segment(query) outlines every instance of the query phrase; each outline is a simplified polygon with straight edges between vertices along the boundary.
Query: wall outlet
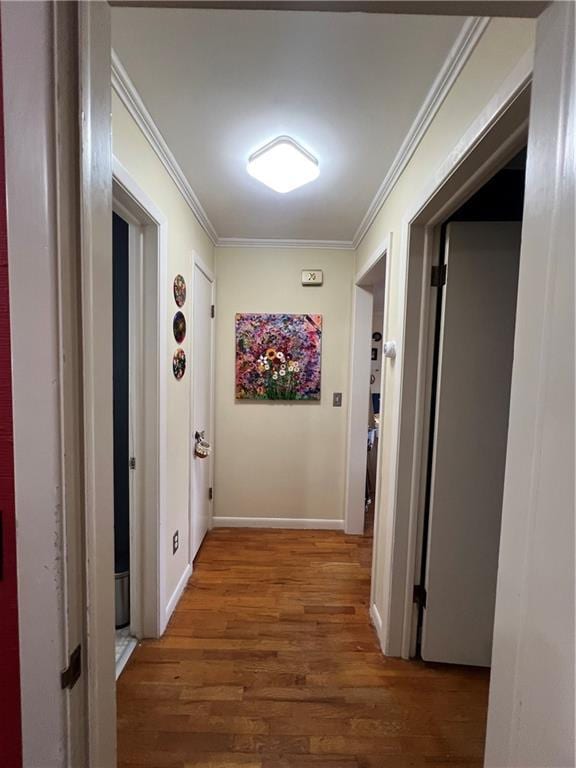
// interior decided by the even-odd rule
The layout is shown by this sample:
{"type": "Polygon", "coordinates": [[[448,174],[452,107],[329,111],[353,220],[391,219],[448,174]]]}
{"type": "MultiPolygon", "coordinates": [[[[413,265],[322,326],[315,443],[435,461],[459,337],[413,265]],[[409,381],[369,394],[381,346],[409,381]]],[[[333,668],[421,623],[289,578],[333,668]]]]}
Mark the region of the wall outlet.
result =
{"type": "Polygon", "coordinates": [[[179,532],[177,529],[173,535],[173,547],[172,545],[173,554],[175,554],[179,547],[179,532]]]}

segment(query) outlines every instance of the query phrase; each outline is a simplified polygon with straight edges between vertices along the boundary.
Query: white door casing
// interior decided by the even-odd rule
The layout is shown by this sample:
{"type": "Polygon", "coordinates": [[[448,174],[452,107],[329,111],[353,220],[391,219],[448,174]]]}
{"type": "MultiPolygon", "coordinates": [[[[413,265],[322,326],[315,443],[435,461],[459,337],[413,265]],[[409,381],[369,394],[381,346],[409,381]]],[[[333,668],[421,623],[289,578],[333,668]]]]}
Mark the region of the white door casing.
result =
{"type": "Polygon", "coordinates": [[[113,443],[112,351],[110,341],[112,337],[112,176],[110,60],[110,8],[106,3],[87,2],[78,4],[81,154],[80,165],[81,210],[80,214],[81,238],[82,332],[84,397],[83,402],[85,489],[85,511],[87,616],[86,670],[88,690],[88,765],[92,768],[102,768],[116,764],[116,705],[114,631],[115,618],[114,609],[113,443]]]}
{"type": "Polygon", "coordinates": [[[452,222],[447,227],[445,252],[447,279],[443,292],[433,457],[426,579],[427,600],[423,618],[422,657],[427,661],[490,666],[507,434],[521,231],[520,222],[452,222]]]}
{"type": "Polygon", "coordinates": [[[166,217],[120,162],[113,158],[114,210],[128,222],[130,227],[130,288],[131,454],[136,460],[136,469],[131,474],[131,607],[131,630],[136,637],[153,638],[162,635],[166,622],[164,601],[165,560],[162,556],[167,514],[166,485],[166,372],[162,363],[166,354],[166,305],[168,230],[166,217]]]}
{"type": "Polygon", "coordinates": [[[194,560],[210,525],[211,501],[209,494],[212,481],[212,454],[205,459],[195,455],[196,433],[201,433],[206,441],[212,446],[213,440],[213,421],[212,414],[213,392],[212,380],[213,376],[213,323],[212,313],[214,284],[212,274],[195,259],[193,283],[192,354],[191,424],[190,475],[190,564],[194,560]]]}
{"type": "Polygon", "coordinates": [[[486,768],[567,768],[575,765],[575,554],[575,238],[574,225],[576,158],[576,136],[574,47],[575,9],[574,3],[552,3],[538,21],[531,109],[510,416],[499,563],[492,667],[485,760],[486,768]]]}
{"type": "MultiPolygon", "coordinates": [[[[385,299],[383,327],[382,332],[385,337],[386,331],[388,302],[387,297],[391,237],[391,233],[375,250],[364,269],[356,275],[353,291],[353,301],[350,358],[349,390],[347,424],[346,469],[344,523],[346,533],[360,535],[364,532],[366,472],[367,460],[366,450],[367,438],[366,415],[369,411],[370,386],[369,385],[371,364],[370,357],[373,314],[373,298],[371,277],[376,269],[384,267],[385,299]]],[[[377,522],[379,502],[379,475],[378,471],[375,493],[375,526],[377,522]]],[[[383,407],[383,392],[385,372],[385,364],[382,358],[381,393],[381,414],[383,407]]]]}

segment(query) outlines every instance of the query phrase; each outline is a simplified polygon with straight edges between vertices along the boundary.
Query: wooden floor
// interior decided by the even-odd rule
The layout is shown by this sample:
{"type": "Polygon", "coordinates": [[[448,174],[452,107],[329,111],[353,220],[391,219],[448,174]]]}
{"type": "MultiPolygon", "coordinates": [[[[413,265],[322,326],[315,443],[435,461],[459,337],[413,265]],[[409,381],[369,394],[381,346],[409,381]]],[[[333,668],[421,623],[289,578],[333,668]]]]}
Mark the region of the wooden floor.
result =
{"type": "Polygon", "coordinates": [[[370,537],[350,537],[338,532],[217,529],[209,534],[196,561],[193,576],[162,641],[146,641],[138,647],[118,683],[119,767],[274,768],[466,768],[482,765],[488,682],[486,671],[387,659],[382,656],[368,614],[371,549],[370,537]]]}

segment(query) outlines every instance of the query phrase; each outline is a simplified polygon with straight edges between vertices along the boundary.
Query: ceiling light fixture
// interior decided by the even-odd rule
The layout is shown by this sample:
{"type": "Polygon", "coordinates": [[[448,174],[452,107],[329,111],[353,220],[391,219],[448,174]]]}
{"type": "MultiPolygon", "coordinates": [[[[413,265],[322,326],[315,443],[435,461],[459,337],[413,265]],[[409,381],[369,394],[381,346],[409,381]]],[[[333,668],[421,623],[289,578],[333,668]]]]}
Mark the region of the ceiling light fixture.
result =
{"type": "Polygon", "coordinates": [[[320,172],[317,159],[292,139],[287,136],[280,136],[257,151],[248,159],[247,170],[249,174],[267,186],[280,193],[287,193],[318,178],[320,172]]]}

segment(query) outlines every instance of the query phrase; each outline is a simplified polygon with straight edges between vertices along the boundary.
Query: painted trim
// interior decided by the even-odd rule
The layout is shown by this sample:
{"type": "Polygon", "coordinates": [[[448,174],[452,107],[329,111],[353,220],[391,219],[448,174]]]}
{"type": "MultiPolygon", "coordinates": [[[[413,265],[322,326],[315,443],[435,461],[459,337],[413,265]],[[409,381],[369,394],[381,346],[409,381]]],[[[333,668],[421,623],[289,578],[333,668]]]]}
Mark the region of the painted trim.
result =
{"type": "MultiPolygon", "coordinates": [[[[155,627],[147,625],[150,611],[145,608],[141,617],[140,625],[145,635],[161,636],[164,630],[163,618],[165,601],[165,579],[166,563],[165,550],[167,511],[167,420],[166,416],[167,400],[167,382],[163,362],[167,356],[167,297],[168,227],[167,218],[154,202],[138,184],[117,158],[113,155],[113,180],[134,201],[134,206],[152,221],[157,231],[156,266],[156,286],[157,374],[156,380],[158,397],[156,416],[156,427],[158,438],[158,449],[154,468],[147,466],[147,472],[156,472],[157,482],[156,492],[157,502],[156,520],[154,538],[156,542],[156,583],[155,606],[153,612],[155,619],[155,627]]],[[[147,561],[146,532],[151,517],[145,500],[143,506],[144,520],[141,529],[144,545],[142,556],[143,563],[147,561]]],[[[147,225],[133,211],[129,211],[130,216],[142,229],[147,225]]],[[[142,246],[142,276],[145,271],[146,247],[142,246]]],[[[147,597],[144,590],[142,605],[148,606],[147,597]]],[[[140,498],[145,499],[145,489],[141,488],[140,498]]],[[[143,589],[144,574],[140,573],[140,577],[143,589]]],[[[146,451],[144,448],[142,457],[145,462],[146,451]]],[[[146,301],[144,293],[141,300],[146,301]]],[[[141,360],[141,365],[145,365],[145,361],[141,360]]]]}
{"type": "Polygon", "coordinates": [[[211,283],[215,283],[215,275],[213,271],[196,251],[192,251],[193,265],[197,267],[211,283]]]}
{"type": "Polygon", "coordinates": [[[137,202],[139,206],[145,210],[156,223],[161,224],[167,224],[167,220],[165,216],[152,199],[138,184],[130,173],[114,154],[113,157],[113,176],[129,195],[137,202]]]}
{"type": "Polygon", "coordinates": [[[214,227],[182,170],[128,75],[115,51],[112,49],[112,87],[150,144],[211,241],[214,245],[218,238],[214,227]]]}
{"type": "Polygon", "coordinates": [[[359,285],[381,258],[386,255],[389,249],[392,238],[392,233],[388,233],[380,242],[373,251],[370,257],[360,270],[356,273],[355,280],[355,284],[359,285]]]}
{"type": "Polygon", "coordinates": [[[84,453],[87,618],[86,643],[88,705],[86,718],[88,726],[88,766],[110,766],[116,764],[116,705],[114,631],[113,461],[112,323],[112,240],[111,236],[112,202],[111,92],[110,85],[110,7],[103,3],[79,3],[78,7],[80,78],[81,151],[80,192],[81,200],[80,223],[81,238],[80,249],[81,275],[84,453]]]}
{"type": "Polygon", "coordinates": [[[192,573],[192,565],[187,564],[181,577],[173,593],[167,603],[165,610],[163,632],[166,627],[187,585],[189,579],[192,573]]]}
{"type": "Polygon", "coordinates": [[[354,250],[354,245],[352,241],[336,240],[316,240],[294,239],[276,239],[242,238],[227,237],[225,238],[218,238],[215,244],[218,247],[259,248],[284,248],[307,249],[342,250],[354,250]]]}
{"type": "MultiPolygon", "coordinates": [[[[388,300],[389,248],[392,233],[382,240],[364,267],[357,273],[353,287],[353,304],[350,343],[349,391],[347,419],[345,500],[345,533],[359,535],[363,534],[365,517],[364,502],[367,461],[366,445],[367,435],[367,423],[364,415],[368,413],[370,393],[368,384],[370,376],[370,354],[373,313],[373,303],[372,286],[365,286],[360,283],[379,261],[385,259],[386,273],[384,318],[386,316],[388,300]]],[[[375,521],[378,516],[379,502],[379,483],[375,491],[375,521]]],[[[381,441],[379,440],[377,466],[380,467],[380,453],[381,441]]],[[[386,321],[383,320],[382,334],[386,337],[386,321]]],[[[381,385],[381,411],[383,406],[382,391],[381,385]]],[[[382,382],[386,369],[382,367],[382,382]]]]}
{"type": "Polygon", "coordinates": [[[115,51],[112,51],[112,87],[156,153],[213,244],[219,247],[273,248],[356,250],[411,159],[452,87],[472,54],[490,22],[490,18],[477,17],[467,19],[461,31],[431,87],[395,158],[355,233],[353,240],[326,240],[220,237],[153,119],[115,51]]]}
{"type": "Polygon", "coordinates": [[[476,47],[490,22],[490,18],[471,18],[466,21],[443,66],[438,74],[381,185],[371,203],[353,238],[353,248],[358,247],[413,156],[447,96],[476,47]]]}
{"type": "Polygon", "coordinates": [[[305,529],[328,530],[344,530],[344,520],[324,519],[286,518],[240,517],[213,517],[212,521],[214,527],[266,528],[281,529],[305,529]]]}
{"type": "MultiPolygon", "coordinates": [[[[423,211],[425,207],[448,178],[485,137],[493,126],[531,82],[532,78],[534,55],[533,51],[529,49],[518,61],[492,98],[456,144],[451,152],[446,155],[446,159],[429,181],[420,191],[417,199],[410,211],[404,218],[405,222],[415,220],[423,211]]],[[[444,211],[436,218],[443,219],[444,211]]]]}
{"type": "MultiPolygon", "coordinates": [[[[386,396],[388,388],[387,376],[395,363],[395,359],[388,359],[385,367],[382,363],[380,389],[380,418],[376,473],[373,540],[371,574],[375,574],[377,570],[378,547],[377,542],[381,541],[382,509],[382,480],[383,468],[382,455],[383,435],[385,423],[385,413],[387,409],[387,403],[386,396]]],[[[393,233],[390,231],[388,238],[379,246],[380,250],[385,244],[385,272],[383,321],[382,326],[383,342],[389,339],[390,295],[390,281],[393,247],[393,233]]],[[[376,600],[379,585],[374,577],[371,581],[370,599],[372,603],[376,600]]],[[[378,260],[376,250],[370,261],[374,265],[378,260]]]]}
{"type": "Polygon", "coordinates": [[[373,601],[370,606],[369,613],[372,624],[376,632],[382,652],[384,652],[383,633],[383,625],[381,617],[376,605],[373,601]]]}

